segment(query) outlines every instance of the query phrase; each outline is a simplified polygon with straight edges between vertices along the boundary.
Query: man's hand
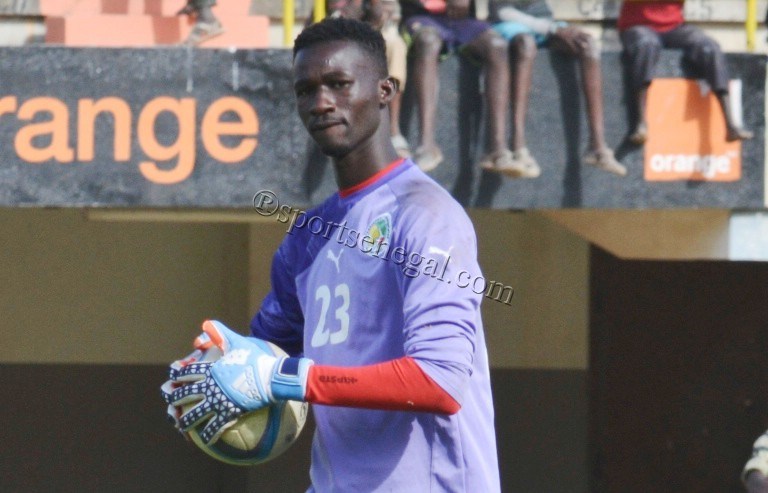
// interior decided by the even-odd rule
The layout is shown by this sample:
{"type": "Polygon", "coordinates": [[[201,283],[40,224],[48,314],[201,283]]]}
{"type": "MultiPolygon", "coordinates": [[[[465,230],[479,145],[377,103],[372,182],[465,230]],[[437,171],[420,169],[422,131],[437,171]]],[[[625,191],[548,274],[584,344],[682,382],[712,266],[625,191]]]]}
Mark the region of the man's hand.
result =
{"type": "Polygon", "coordinates": [[[446,10],[446,14],[449,18],[456,19],[463,19],[469,17],[469,12],[470,0],[447,0],[446,10]]]}
{"type": "Polygon", "coordinates": [[[170,378],[161,388],[164,399],[171,407],[168,412],[176,421],[179,428],[185,431],[205,420],[209,420],[199,436],[207,443],[211,443],[218,439],[222,432],[242,414],[262,408],[277,400],[290,399],[303,401],[306,390],[306,381],[311,361],[305,358],[290,358],[283,356],[276,356],[269,344],[259,339],[243,337],[216,321],[206,321],[203,325],[203,334],[196,339],[197,352],[184,360],[174,362],[170,368],[170,378]],[[219,349],[222,356],[214,361],[206,361],[201,351],[219,349]],[[176,410],[176,415],[171,414],[173,410],[189,404],[196,405],[182,413],[176,410]]]}
{"type": "Polygon", "coordinates": [[[565,25],[567,26],[558,26],[552,33],[552,37],[570,52],[575,54],[587,52],[592,45],[591,35],[577,27],[565,25]]]}

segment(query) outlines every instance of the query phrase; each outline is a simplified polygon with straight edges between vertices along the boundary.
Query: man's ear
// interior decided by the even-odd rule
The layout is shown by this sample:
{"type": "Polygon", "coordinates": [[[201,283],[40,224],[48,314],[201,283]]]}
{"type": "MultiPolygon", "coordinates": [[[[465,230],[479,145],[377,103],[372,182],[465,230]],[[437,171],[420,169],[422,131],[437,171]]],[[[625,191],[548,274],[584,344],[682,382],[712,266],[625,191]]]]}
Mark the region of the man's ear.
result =
{"type": "Polygon", "coordinates": [[[382,79],[379,83],[379,89],[380,105],[384,106],[388,105],[395,96],[399,90],[399,82],[395,78],[390,76],[385,79],[382,79]]]}

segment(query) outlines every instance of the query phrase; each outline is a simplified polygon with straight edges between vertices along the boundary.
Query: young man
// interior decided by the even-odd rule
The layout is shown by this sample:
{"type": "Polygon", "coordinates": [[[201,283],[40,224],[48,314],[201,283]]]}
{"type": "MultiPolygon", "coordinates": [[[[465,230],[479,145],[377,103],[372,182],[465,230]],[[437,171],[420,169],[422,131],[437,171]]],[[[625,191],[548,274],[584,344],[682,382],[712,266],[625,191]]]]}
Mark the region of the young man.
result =
{"type": "Polygon", "coordinates": [[[204,373],[195,387],[164,385],[164,396],[171,406],[200,398],[199,406],[176,418],[181,429],[209,419],[205,434],[214,441],[224,426],[239,415],[281,398],[311,402],[317,426],[313,441],[310,492],[500,492],[487,353],[480,313],[481,295],[457,285],[456,279],[479,275],[474,228],[458,202],[410,161],[398,157],[389,135],[389,103],[397,91],[397,84],[387,73],[384,40],[372,27],[352,19],[327,19],[302,31],[294,46],[294,84],[299,116],[313,139],[333,161],[339,190],[321,205],[298,217],[272,260],[272,290],[251,322],[252,339],[207,324],[207,338],[242,358],[208,364],[172,365],[170,384],[181,384],[204,373]],[[258,339],[270,341],[284,348],[292,357],[278,360],[259,350],[258,339]]]}
{"type": "Polygon", "coordinates": [[[429,171],[437,167],[443,160],[443,154],[435,139],[435,122],[438,99],[438,64],[441,56],[453,52],[458,52],[483,65],[485,72],[485,94],[488,117],[489,150],[481,160],[483,169],[502,172],[511,165],[512,153],[507,147],[506,122],[509,100],[509,66],[506,42],[487,23],[472,17],[471,0],[404,0],[402,4],[405,31],[412,40],[410,52],[413,59],[411,81],[415,88],[418,105],[419,143],[412,156],[422,170],[429,171]]]}
{"type": "Polygon", "coordinates": [[[368,23],[381,32],[385,40],[389,75],[396,79],[399,86],[397,94],[390,103],[390,127],[392,143],[400,157],[411,157],[411,151],[407,140],[403,134],[400,125],[400,118],[402,103],[402,94],[405,89],[407,77],[407,46],[399,31],[399,24],[401,20],[401,10],[398,0],[326,0],[326,10],[329,17],[343,17],[360,20],[368,23]]]}
{"type": "Polygon", "coordinates": [[[662,48],[671,48],[682,49],[685,60],[695,68],[707,82],[716,96],[722,110],[726,125],[726,140],[731,141],[752,139],[753,133],[740,127],[736,122],[729,103],[729,75],[726,61],[718,43],[697,27],[684,22],[684,0],[625,0],[622,5],[617,24],[628,64],[630,84],[639,117],[634,129],[630,135],[630,141],[638,145],[644,144],[647,138],[646,105],[648,88],[652,82],[654,70],[662,48]]]}
{"type": "Polygon", "coordinates": [[[540,175],[540,167],[527,148],[525,133],[525,123],[532,80],[533,66],[538,47],[545,46],[579,59],[582,75],[581,82],[587,105],[587,119],[590,132],[590,147],[584,158],[585,163],[620,176],[626,175],[626,168],[618,162],[605,140],[602,93],[602,78],[599,47],[588,33],[566,23],[555,21],[546,0],[516,0],[492,3],[491,16],[494,29],[508,41],[513,55],[512,106],[512,117],[514,124],[512,143],[514,164],[506,172],[514,177],[534,178],[540,175]]]}

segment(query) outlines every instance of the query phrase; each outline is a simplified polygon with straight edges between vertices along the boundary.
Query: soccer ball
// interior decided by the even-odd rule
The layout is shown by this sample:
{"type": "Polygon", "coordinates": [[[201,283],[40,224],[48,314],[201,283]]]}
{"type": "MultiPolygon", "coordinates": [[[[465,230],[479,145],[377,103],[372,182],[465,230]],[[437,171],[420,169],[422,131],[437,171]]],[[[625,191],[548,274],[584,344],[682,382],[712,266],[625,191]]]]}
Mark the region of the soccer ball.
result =
{"type": "MultiPolygon", "coordinates": [[[[220,461],[235,465],[254,465],[266,462],[278,456],[290,447],[297,439],[305,423],[308,411],[307,402],[289,401],[281,401],[256,411],[242,415],[224,431],[220,438],[210,445],[206,444],[199,435],[208,420],[205,420],[187,432],[194,443],[207,454],[220,461]]],[[[214,346],[203,353],[201,361],[215,361],[223,355],[218,347],[214,346]]],[[[277,357],[288,356],[283,350],[274,344],[269,343],[274,355],[277,357]]],[[[183,413],[193,407],[196,402],[182,406],[183,413]]]]}

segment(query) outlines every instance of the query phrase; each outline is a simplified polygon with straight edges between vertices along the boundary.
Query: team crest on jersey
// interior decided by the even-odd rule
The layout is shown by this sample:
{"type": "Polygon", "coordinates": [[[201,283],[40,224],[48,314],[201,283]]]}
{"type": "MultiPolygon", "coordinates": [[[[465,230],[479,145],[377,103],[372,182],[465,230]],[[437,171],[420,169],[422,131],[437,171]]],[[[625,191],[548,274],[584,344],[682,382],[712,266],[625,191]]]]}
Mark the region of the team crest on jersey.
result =
{"type": "Polygon", "coordinates": [[[391,224],[391,217],[389,213],[384,213],[373,220],[367,231],[367,236],[372,240],[372,245],[367,243],[363,245],[364,250],[366,254],[375,257],[385,257],[388,251],[391,240],[392,229],[391,224]]]}

